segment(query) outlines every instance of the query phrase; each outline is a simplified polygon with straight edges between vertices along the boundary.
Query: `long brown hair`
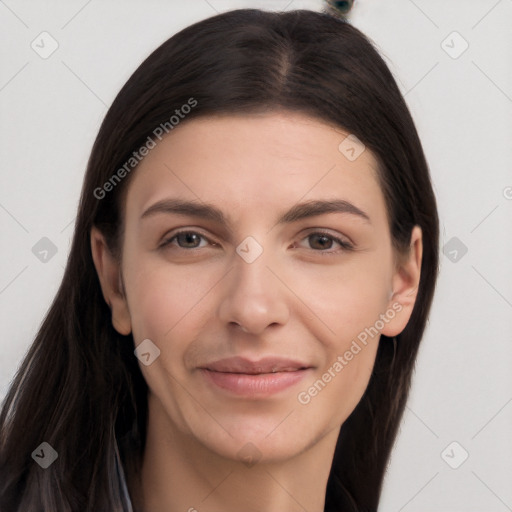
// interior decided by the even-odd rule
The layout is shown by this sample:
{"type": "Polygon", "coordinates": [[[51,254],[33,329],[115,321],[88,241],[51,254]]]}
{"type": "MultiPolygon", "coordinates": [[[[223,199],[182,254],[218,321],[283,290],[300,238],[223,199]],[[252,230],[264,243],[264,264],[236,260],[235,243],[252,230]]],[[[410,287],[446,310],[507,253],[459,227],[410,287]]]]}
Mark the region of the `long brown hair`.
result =
{"type": "Polygon", "coordinates": [[[389,69],[369,39],[346,21],[321,13],[302,10],[279,13],[246,8],[217,15],[185,28],[158,47],[136,70],[118,94],[103,121],[89,159],[79,205],[71,250],[62,283],[31,347],[10,386],[0,414],[0,509],[4,511],[114,512],[124,510],[115,457],[117,446],[125,469],[137,472],[144,449],[147,415],[147,387],[135,357],[132,337],[118,334],[111,325],[111,312],[103,298],[91,254],[90,231],[95,224],[105,235],[112,252],[119,255],[123,232],[123,195],[137,166],[99,198],[99,191],[164,122],[169,126],[170,116],[193,97],[194,107],[188,110],[187,119],[219,113],[246,113],[284,109],[308,114],[354,133],[378,159],[380,184],[386,201],[393,247],[402,252],[408,250],[412,227],[419,224],[423,233],[423,256],[416,304],[405,330],[393,340],[382,335],[374,370],[363,398],[341,428],[326,491],[326,511],[376,511],[385,470],[407,399],[414,363],[432,302],[438,270],[438,215],[427,163],[411,116],[389,69]],[[58,459],[46,470],[35,463],[30,454],[45,440],[58,452],[58,459]]]}

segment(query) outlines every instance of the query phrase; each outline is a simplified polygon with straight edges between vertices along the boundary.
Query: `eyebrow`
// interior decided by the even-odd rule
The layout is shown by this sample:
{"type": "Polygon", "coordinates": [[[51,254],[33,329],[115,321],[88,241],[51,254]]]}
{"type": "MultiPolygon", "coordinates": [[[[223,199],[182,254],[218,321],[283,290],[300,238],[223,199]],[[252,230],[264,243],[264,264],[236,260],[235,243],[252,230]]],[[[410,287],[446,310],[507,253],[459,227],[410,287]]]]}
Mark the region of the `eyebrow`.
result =
{"type": "MultiPolygon", "coordinates": [[[[338,213],[349,214],[363,219],[366,223],[371,224],[371,220],[368,214],[353,204],[345,200],[338,199],[336,200],[313,200],[301,203],[295,205],[279,217],[276,224],[287,224],[311,217],[331,213],[338,213]]],[[[144,219],[157,214],[175,214],[200,218],[205,220],[209,220],[222,225],[228,225],[228,221],[222,210],[211,204],[206,203],[175,198],[169,198],[157,202],[144,211],[140,219],[144,219]]]]}

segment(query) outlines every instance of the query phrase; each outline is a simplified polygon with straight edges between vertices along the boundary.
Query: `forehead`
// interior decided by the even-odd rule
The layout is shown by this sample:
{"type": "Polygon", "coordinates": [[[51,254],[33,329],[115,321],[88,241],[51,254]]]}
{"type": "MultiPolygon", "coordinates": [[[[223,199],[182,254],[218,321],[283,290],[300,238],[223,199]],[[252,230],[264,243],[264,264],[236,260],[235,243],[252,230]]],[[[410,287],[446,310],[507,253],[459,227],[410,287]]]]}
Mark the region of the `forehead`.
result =
{"type": "Polygon", "coordinates": [[[303,114],[282,112],[274,113],[243,115],[227,115],[197,118],[183,122],[156,144],[139,165],[130,183],[127,198],[127,216],[140,214],[149,204],[171,196],[216,203],[230,216],[239,219],[246,212],[263,213],[276,208],[280,210],[299,201],[318,199],[348,199],[378,216],[385,214],[385,204],[378,182],[377,171],[378,165],[374,155],[345,130],[303,114]]]}

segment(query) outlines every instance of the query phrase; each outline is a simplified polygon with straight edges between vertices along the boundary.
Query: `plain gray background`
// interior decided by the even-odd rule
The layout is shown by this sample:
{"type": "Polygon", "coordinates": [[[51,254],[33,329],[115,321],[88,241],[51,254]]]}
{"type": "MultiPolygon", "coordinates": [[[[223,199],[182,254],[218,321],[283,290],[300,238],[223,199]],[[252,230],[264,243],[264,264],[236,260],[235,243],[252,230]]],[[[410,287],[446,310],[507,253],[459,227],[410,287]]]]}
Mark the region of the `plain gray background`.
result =
{"type": "MultiPolygon", "coordinates": [[[[350,21],[373,40],[393,72],[414,117],[429,162],[441,220],[441,273],[430,322],[420,351],[411,396],[390,465],[380,510],[384,512],[497,512],[512,510],[512,263],[512,31],[512,0],[493,1],[356,0],[350,21]]],[[[2,336],[0,343],[0,399],[4,395],[60,283],[73,231],[75,213],[86,163],[98,127],[115,95],[141,61],[164,40],[183,27],[217,12],[242,7],[258,7],[271,10],[322,9],[322,1],[280,0],[106,1],[84,0],[35,2],[7,0],[0,2],[1,73],[0,77],[1,139],[0,238],[1,242],[0,305],[2,336]],[[36,251],[43,237],[50,239],[57,252],[42,262],[36,251]],[[59,47],[49,56],[40,54],[52,50],[52,44],[59,47]]]]}

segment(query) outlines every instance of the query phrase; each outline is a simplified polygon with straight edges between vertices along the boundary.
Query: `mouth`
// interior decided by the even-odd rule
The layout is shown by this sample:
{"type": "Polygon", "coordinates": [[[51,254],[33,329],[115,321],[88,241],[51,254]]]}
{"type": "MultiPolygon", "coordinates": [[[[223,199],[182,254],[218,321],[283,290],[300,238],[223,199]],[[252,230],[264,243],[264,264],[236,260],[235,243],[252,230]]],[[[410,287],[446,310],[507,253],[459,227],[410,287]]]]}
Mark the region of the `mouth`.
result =
{"type": "Polygon", "coordinates": [[[300,382],[306,375],[312,371],[312,366],[295,360],[280,358],[266,358],[254,361],[239,357],[233,357],[211,363],[199,368],[206,381],[215,385],[215,389],[235,395],[251,398],[263,398],[280,392],[300,382]]]}

